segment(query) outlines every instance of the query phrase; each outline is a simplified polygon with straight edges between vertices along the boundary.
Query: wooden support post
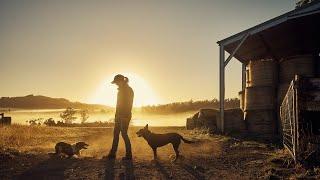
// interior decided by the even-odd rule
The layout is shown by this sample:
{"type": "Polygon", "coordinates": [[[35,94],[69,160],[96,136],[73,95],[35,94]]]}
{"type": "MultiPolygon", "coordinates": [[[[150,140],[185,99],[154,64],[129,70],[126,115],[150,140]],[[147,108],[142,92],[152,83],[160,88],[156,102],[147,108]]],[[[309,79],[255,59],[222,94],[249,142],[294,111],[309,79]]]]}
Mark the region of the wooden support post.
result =
{"type": "Polygon", "coordinates": [[[220,90],[220,99],[219,97],[220,105],[220,129],[221,133],[224,133],[224,109],[225,91],[225,57],[224,46],[220,45],[220,69],[220,78],[219,82],[220,90]]]}
{"type": "MultiPolygon", "coordinates": [[[[250,35],[250,33],[245,33],[247,34],[243,35],[240,42],[230,55],[229,55],[227,59],[225,61],[225,56],[224,45],[220,44],[220,68],[220,79],[219,83],[220,89],[220,99],[219,97],[220,105],[220,127],[219,127],[221,132],[224,133],[224,109],[225,91],[225,68],[230,61],[237,52],[242,45],[250,35]]],[[[246,85],[245,75],[246,73],[245,66],[243,66],[242,69],[242,89],[244,89],[246,85]]]]}
{"type": "Polygon", "coordinates": [[[242,91],[245,90],[246,86],[246,64],[242,63],[242,91]]]}

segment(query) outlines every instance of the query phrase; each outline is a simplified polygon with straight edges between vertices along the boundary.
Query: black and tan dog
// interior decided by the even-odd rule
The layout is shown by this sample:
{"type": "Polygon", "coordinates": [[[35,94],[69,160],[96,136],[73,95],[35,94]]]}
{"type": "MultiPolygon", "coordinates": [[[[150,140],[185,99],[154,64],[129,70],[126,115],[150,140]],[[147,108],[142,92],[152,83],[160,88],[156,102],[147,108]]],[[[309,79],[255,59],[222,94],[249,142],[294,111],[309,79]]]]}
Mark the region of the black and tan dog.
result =
{"type": "Polygon", "coordinates": [[[190,144],[194,142],[185,139],[180,135],[176,133],[172,133],[160,134],[152,133],[148,128],[148,123],[144,128],[135,133],[140,137],[142,136],[148,143],[153,150],[154,154],[154,160],[158,159],[157,158],[157,148],[168,144],[171,143],[175,152],[176,156],[174,160],[175,162],[179,156],[179,146],[182,140],[186,143],[190,144]]]}
{"type": "Polygon", "coordinates": [[[60,142],[56,144],[55,149],[56,152],[55,153],[56,155],[60,155],[64,154],[68,156],[69,158],[73,156],[74,155],[80,156],[80,150],[84,149],[88,149],[87,148],[89,145],[84,142],[78,142],[72,145],[64,142],[60,142]]]}

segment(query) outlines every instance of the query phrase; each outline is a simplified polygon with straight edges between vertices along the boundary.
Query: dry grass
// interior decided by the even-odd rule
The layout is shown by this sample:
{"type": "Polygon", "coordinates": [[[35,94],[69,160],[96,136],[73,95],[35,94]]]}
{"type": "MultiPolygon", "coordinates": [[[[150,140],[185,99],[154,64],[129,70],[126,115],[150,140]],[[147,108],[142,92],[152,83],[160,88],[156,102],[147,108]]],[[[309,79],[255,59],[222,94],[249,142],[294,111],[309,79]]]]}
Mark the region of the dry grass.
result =
{"type": "MultiPolygon", "coordinates": [[[[285,166],[288,157],[285,152],[272,148],[265,144],[252,141],[241,141],[230,137],[214,135],[210,136],[206,130],[188,131],[184,128],[174,127],[150,127],[150,130],[157,133],[177,132],[188,139],[196,141],[195,145],[182,143],[179,149],[181,153],[185,158],[182,165],[174,165],[170,163],[170,155],[174,153],[171,145],[165,146],[158,149],[158,155],[166,171],[173,174],[178,179],[189,179],[191,174],[186,172],[185,167],[188,166],[192,169],[195,165],[206,170],[201,174],[209,179],[213,177],[217,179],[246,179],[262,177],[292,177],[290,173],[307,174],[305,171],[298,173],[301,168],[285,166]]],[[[111,147],[112,139],[112,128],[104,128],[60,127],[44,127],[17,125],[0,127],[0,148],[12,148],[21,151],[35,154],[34,158],[42,161],[48,158],[45,153],[53,152],[55,143],[62,141],[70,143],[74,143],[78,141],[84,141],[90,145],[87,150],[82,151],[83,160],[76,160],[81,171],[70,173],[81,177],[85,177],[81,170],[86,170],[88,166],[101,172],[102,157],[106,155],[111,147]]],[[[145,173],[151,176],[159,177],[159,170],[150,163],[153,158],[152,150],[144,139],[139,137],[135,133],[140,127],[130,127],[128,132],[131,140],[134,159],[135,173],[138,177],[145,177],[145,173]]],[[[120,140],[118,152],[118,157],[124,156],[125,152],[124,144],[120,135],[120,140]]],[[[17,169],[19,164],[13,164],[7,168],[17,169]]],[[[25,160],[17,158],[20,162],[25,160]]],[[[25,166],[20,168],[25,171],[25,166]]],[[[95,171],[89,172],[94,175],[95,171]]],[[[24,161],[29,162],[30,158],[24,161]]],[[[48,170],[52,167],[48,165],[48,170]]],[[[11,158],[8,162],[12,162],[11,158]]],[[[13,174],[19,172],[11,172],[13,174]]],[[[318,169],[313,171],[319,171],[318,169]]]]}
{"type": "Polygon", "coordinates": [[[42,143],[47,139],[53,136],[63,136],[63,134],[67,134],[64,129],[50,128],[35,126],[28,126],[20,125],[14,124],[16,125],[8,126],[4,126],[0,128],[0,146],[4,147],[13,148],[20,148],[28,146],[32,146],[37,144],[42,143]]]}
{"type": "Polygon", "coordinates": [[[289,153],[286,149],[280,149],[271,153],[271,157],[267,159],[267,162],[263,170],[265,173],[265,177],[272,178],[297,179],[319,179],[320,177],[320,172],[319,167],[306,167],[301,164],[297,163],[295,164],[289,153]]]}
{"type": "Polygon", "coordinates": [[[14,124],[10,126],[0,126],[0,147],[5,148],[11,148],[16,149],[20,151],[46,151],[49,149],[53,149],[55,143],[62,141],[70,142],[82,139],[86,139],[86,137],[96,134],[96,129],[100,128],[73,128],[63,127],[65,128],[57,127],[35,126],[30,126],[14,124]]]}
{"type": "MultiPolygon", "coordinates": [[[[38,152],[45,153],[52,152],[56,143],[62,141],[70,143],[74,143],[80,141],[84,141],[90,145],[88,149],[82,152],[84,156],[100,158],[108,153],[112,143],[112,128],[105,127],[97,128],[91,127],[87,128],[83,127],[56,127],[34,126],[19,125],[15,124],[10,126],[4,126],[0,127],[0,148],[10,148],[25,152],[38,152]]],[[[140,127],[130,127],[128,132],[131,140],[134,156],[144,156],[152,160],[152,152],[150,148],[143,138],[139,138],[135,133],[140,127]]],[[[171,128],[151,127],[151,130],[154,130],[159,133],[180,131],[178,132],[182,134],[184,133],[184,128],[171,128]]],[[[125,154],[124,144],[120,134],[120,139],[118,153],[120,156],[125,154]]],[[[166,146],[159,152],[160,156],[164,152],[173,152],[171,146],[166,146]]],[[[205,147],[204,151],[208,151],[205,147]]],[[[183,145],[182,148],[188,145],[183,145]]]]}

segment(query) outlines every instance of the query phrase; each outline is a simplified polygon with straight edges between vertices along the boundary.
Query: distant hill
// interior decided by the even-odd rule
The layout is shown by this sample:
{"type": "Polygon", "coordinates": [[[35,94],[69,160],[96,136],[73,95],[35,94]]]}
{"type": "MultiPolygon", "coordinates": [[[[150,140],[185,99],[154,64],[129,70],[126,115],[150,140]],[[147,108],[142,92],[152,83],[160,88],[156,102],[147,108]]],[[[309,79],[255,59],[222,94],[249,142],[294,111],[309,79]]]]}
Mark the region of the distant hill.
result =
{"type": "Polygon", "coordinates": [[[31,95],[26,95],[28,96],[16,97],[1,97],[0,102],[0,108],[9,108],[30,109],[63,109],[69,107],[70,107],[78,109],[85,109],[92,110],[96,109],[111,110],[111,107],[106,106],[97,104],[88,104],[77,102],[72,102],[66,99],[62,98],[54,98],[38,95],[37,96],[31,95]]]}

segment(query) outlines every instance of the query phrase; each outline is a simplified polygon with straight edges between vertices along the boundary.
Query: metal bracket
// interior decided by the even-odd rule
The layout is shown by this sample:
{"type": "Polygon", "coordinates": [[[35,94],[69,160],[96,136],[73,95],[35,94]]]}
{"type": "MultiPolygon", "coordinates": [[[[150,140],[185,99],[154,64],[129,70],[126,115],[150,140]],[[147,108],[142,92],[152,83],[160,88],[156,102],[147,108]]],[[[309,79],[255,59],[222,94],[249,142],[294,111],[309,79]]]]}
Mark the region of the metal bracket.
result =
{"type": "Polygon", "coordinates": [[[250,34],[251,33],[248,33],[244,35],[241,40],[239,44],[237,46],[235,50],[234,48],[234,50],[225,61],[224,64],[225,68],[227,65],[238,50],[248,37],[250,34]]]}

